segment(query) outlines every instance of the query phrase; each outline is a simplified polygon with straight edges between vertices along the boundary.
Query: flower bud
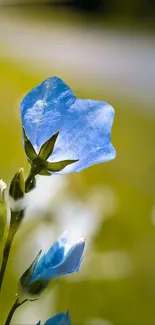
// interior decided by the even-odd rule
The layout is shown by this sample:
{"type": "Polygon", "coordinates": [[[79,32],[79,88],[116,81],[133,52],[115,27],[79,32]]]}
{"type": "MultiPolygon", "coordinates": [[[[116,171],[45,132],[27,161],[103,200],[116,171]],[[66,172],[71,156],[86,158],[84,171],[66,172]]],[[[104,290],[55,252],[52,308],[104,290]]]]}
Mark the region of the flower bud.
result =
{"type": "Polygon", "coordinates": [[[23,198],[25,194],[25,184],[24,180],[23,169],[21,168],[15,175],[11,182],[9,191],[9,195],[15,200],[17,200],[23,198]]]}

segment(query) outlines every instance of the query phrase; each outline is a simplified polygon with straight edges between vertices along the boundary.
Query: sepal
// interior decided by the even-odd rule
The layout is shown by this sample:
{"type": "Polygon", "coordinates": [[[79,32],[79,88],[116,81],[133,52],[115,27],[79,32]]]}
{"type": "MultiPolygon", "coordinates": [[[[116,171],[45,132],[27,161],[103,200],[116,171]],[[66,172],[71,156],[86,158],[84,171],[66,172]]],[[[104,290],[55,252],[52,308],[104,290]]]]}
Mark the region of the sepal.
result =
{"type": "Polygon", "coordinates": [[[20,290],[21,292],[21,289],[24,294],[28,294],[29,296],[38,295],[47,287],[48,281],[44,281],[38,280],[31,284],[30,283],[32,276],[39,259],[41,254],[41,250],[40,250],[36,257],[30,266],[24,273],[21,277],[19,281],[20,290]]]}
{"type": "Polygon", "coordinates": [[[21,277],[20,280],[20,284],[23,290],[23,291],[27,291],[28,286],[30,281],[35,268],[39,259],[41,254],[41,249],[30,266],[24,273],[21,277]]]}
{"type": "Polygon", "coordinates": [[[47,160],[52,153],[54,148],[55,143],[57,139],[59,132],[58,130],[54,135],[41,146],[38,156],[44,160],[47,160]]]}
{"type": "Polygon", "coordinates": [[[64,161],[52,162],[51,163],[49,162],[48,161],[46,167],[48,171],[52,172],[56,172],[60,171],[65,168],[65,167],[78,161],[79,160],[62,160],[64,161]]]}
{"type": "Polygon", "coordinates": [[[29,160],[33,161],[37,156],[37,155],[28,137],[24,128],[23,126],[23,132],[24,146],[25,152],[29,160]]]}
{"type": "Polygon", "coordinates": [[[21,168],[15,175],[12,180],[10,186],[9,191],[9,195],[15,200],[17,200],[23,198],[25,194],[25,184],[24,180],[23,169],[21,168]]]}

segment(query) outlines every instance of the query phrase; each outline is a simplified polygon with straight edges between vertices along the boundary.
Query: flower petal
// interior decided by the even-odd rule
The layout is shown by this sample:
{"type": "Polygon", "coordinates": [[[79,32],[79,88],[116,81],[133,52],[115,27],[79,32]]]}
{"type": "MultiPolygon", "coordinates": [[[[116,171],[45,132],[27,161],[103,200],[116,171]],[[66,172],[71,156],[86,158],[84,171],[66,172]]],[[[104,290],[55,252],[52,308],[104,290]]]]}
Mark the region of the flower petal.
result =
{"type": "Polygon", "coordinates": [[[33,273],[30,283],[31,284],[35,281],[44,270],[52,266],[55,266],[55,264],[60,263],[62,260],[64,256],[65,250],[64,248],[67,243],[67,232],[64,232],[60,238],[54,243],[46,254],[44,254],[38,262],[33,273]]]}
{"type": "Polygon", "coordinates": [[[44,325],[69,325],[71,324],[70,317],[69,313],[68,312],[66,313],[60,313],[55,315],[49,319],[48,319],[44,325]]]}
{"type": "Polygon", "coordinates": [[[21,103],[21,114],[23,127],[25,128],[26,133],[35,149],[39,149],[48,139],[58,131],[57,125],[62,124],[62,118],[66,113],[68,109],[74,102],[76,98],[72,90],[60,79],[56,77],[52,77],[47,79],[38,86],[30,91],[25,97],[21,103]]]}
{"type": "Polygon", "coordinates": [[[80,240],[80,241],[71,247],[65,257],[63,261],[59,264],[54,267],[48,267],[44,269],[44,271],[34,280],[41,280],[48,281],[53,278],[61,276],[75,272],[77,272],[79,269],[82,261],[85,244],[85,240],[80,240]]]}
{"type": "Polygon", "coordinates": [[[75,171],[80,171],[92,165],[113,159],[116,155],[116,153],[110,141],[111,137],[111,131],[114,115],[114,110],[112,106],[105,102],[86,99],[76,99],[76,98],[72,90],[60,79],[56,77],[48,78],[41,84],[32,90],[26,95],[21,104],[21,113],[23,126],[35,150],[38,153],[42,145],[53,135],[59,130],[60,132],[55,144],[54,149],[48,160],[49,162],[53,162],[65,160],[79,160],[75,163],[66,167],[61,171],[55,172],[57,174],[63,174],[75,171]]]}
{"type": "Polygon", "coordinates": [[[115,157],[116,153],[110,141],[111,137],[111,130],[114,117],[114,111],[113,107],[106,103],[97,101],[77,99],[71,107],[64,114],[64,111],[58,111],[61,115],[61,119],[57,125],[57,127],[60,131],[59,136],[55,144],[55,147],[52,154],[48,160],[51,162],[69,159],[78,159],[78,161],[71,165],[66,167],[61,171],[56,174],[63,174],[75,171],[80,171],[94,164],[111,160],[115,157]]]}

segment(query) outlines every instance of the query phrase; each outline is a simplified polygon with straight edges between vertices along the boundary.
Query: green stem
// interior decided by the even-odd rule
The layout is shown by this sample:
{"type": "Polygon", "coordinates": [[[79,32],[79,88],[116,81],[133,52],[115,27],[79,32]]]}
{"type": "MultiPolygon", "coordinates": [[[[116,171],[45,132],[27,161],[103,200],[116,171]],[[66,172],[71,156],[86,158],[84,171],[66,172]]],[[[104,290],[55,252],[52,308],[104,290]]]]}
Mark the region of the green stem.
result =
{"type": "Polygon", "coordinates": [[[25,182],[25,192],[27,193],[31,191],[31,190],[35,188],[36,183],[35,179],[35,175],[32,168],[31,168],[30,172],[25,182]]]}
{"type": "MultiPolygon", "coordinates": [[[[22,211],[11,211],[11,219],[10,226],[4,249],[3,254],[2,263],[0,273],[0,292],[1,290],[3,281],[8,260],[10,252],[14,237],[17,231],[24,216],[24,210],[20,210],[22,211]]],[[[33,189],[35,186],[35,177],[33,173],[32,168],[25,182],[25,191],[26,193],[33,189]]]]}
{"type": "Polygon", "coordinates": [[[17,308],[18,308],[26,302],[29,300],[27,299],[26,299],[21,302],[19,302],[19,298],[18,300],[17,298],[12,307],[13,308],[11,308],[6,320],[4,325],[10,325],[11,320],[17,308]]]}
{"type": "Polygon", "coordinates": [[[3,254],[2,264],[0,272],[0,291],[1,291],[3,280],[7,264],[9,255],[10,253],[11,247],[14,237],[14,236],[16,232],[13,228],[10,227],[6,241],[4,249],[3,254]]]}

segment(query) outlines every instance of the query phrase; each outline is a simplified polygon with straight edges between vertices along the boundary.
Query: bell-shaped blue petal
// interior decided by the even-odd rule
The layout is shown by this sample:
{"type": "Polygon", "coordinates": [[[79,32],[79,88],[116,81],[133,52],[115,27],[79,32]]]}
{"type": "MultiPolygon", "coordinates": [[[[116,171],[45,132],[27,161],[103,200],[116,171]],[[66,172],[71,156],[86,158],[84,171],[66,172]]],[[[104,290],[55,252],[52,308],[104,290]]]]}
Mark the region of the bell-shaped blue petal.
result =
{"type": "Polygon", "coordinates": [[[111,138],[111,130],[114,117],[114,111],[113,107],[105,102],[86,99],[76,99],[76,98],[72,90],[60,79],[56,77],[48,78],[41,84],[29,92],[23,100],[21,104],[21,109],[22,123],[27,135],[36,151],[38,153],[41,146],[59,130],[59,134],[52,154],[48,159],[49,162],[53,162],[63,160],[78,160],[78,161],[66,167],[57,174],[63,174],[75,171],[80,171],[94,164],[110,160],[114,158],[116,154],[115,150],[110,142],[111,138]]]}
{"type": "Polygon", "coordinates": [[[45,268],[48,268],[60,263],[63,260],[65,248],[67,244],[67,232],[64,232],[60,238],[53,244],[47,253],[43,255],[39,261],[38,260],[37,266],[34,271],[31,281],[32,282],[34,278],[38,277],[43,272],[45,268]]]}
{"type": "Polygon", "coordinates": [[[71,325],[71,322],[69,313],[68,312],[66,313],[61,313],[57,314],[51,318],[46,321],[44,325],[71,325]]]}
{"type": "Polygon", "coordinates": [[[72,273],[77,272],[79,269],[82,261],[85,244],[85,240],[81,240],[76,244],[72,246],[64,258],[62,262],[57,265],[53,267],[45,267],[41,274],[39,274],[37,278],[36,278],[32,281],[40,280],[44,280],[48,281],[53,278],[63,276],[72,273]]]}
{"type": "MultiPolygon", "coordinates": [[[[65,313],[59,313],[55,315],[46,321],[44,325],[71,325],[71,321],[70,317],[69,312],[65,313]]],[[[41,325],[41,324],[40,320],[37,324],[37,325],[41,325]]]]}
{"type": "Polygon", "coordinates": [[[74,94],[70,88],[60,79],[56,77],[52,77],[47,79],[37,87],[33,89],[26,95],[21,104],[21,110],[22,122],[26,132],[33,146],[38,148],[55,133],[55,124],[58,124],[61,117],[61,112],[65,113],[68,109],[74,102],[76,98],[74,94]]]}
{"type": "Polygon", "coordinates": [[[85,244],[85,240],[81,240],[69,248],[67,241],[66,234],[66,233],[62,235],[59,240],[54,243],[54,244],[49,250],[38,262],[35,268],[31,278],[30,285],[36,281],[40,280],[46,282],[52,279],[53,278],[69,274],[78,271],[80,267],[82,261],[85,244]]]}

